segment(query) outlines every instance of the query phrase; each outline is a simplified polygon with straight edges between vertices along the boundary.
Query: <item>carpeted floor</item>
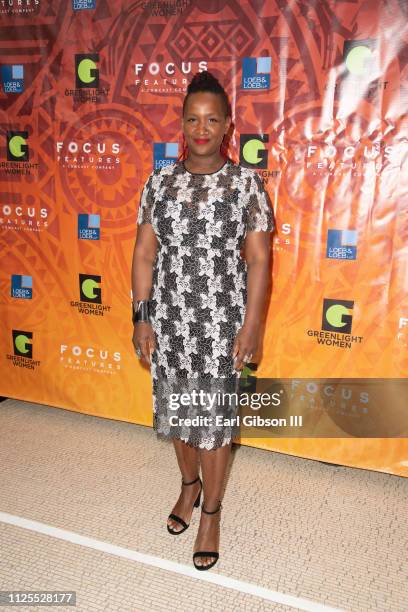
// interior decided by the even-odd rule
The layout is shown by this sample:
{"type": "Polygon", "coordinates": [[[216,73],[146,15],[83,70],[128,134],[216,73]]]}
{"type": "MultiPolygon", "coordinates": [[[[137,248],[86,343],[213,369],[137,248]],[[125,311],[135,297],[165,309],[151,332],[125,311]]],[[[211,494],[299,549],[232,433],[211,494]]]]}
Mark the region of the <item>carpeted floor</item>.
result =
{"type": "MultiPolygon", "coordinates": [[[[64,606],[60,610],[129,612],[140,611],[333,610],[402,612],[408,610],[408,479],[386,474],[330,465],[273,452],[244,447],[234,447],[222,512],[220,560],[213,570],[199,573],[192,566],[192,548],[200,514],[196,509],[189,530],[176,539],[167,533],[164,522],[180,491],[180,480],[172,444],[159,440],[150,428],[15,400],[0,402],[0,543],[0,590],[76,591],[76,608],[64,606]]],[[[31,606],[17,608],[31,612],[47,608],[31,606]]]]}

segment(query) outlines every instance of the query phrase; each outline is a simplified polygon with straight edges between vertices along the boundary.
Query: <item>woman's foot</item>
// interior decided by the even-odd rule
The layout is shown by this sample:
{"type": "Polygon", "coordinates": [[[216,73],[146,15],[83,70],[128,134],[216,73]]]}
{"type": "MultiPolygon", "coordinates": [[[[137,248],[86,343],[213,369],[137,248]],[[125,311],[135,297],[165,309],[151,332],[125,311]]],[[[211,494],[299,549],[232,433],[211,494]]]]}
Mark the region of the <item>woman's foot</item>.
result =
{"type": "MultiPolygon", "coordinates": [[[[221,503],[209,505],[206,502],[202,509],[199,527],[195,543],[193,552],[197,553],[201,551],[218,553],[219,549],[220,529],[221,503]]],[[[218,559],[218,555],[210,556],[194,556],[194,566],[205,569],[206,567],[214,565],[218,559]]]]}
{"type": "MultiPolygon", "coordinates": [[[[188,526],[190,522],[194,506],[201,491],[202,486],[201,481],[198,477],[196,482],[188,481],[192,484],[185,484],[183,483],[179,497],[171,512],[171,513],[184,521],[188,526]]],[[[187,528],[169,515],[167,522],[168,527],[173,531],[178,533],[183,531],[187,528]]]]}

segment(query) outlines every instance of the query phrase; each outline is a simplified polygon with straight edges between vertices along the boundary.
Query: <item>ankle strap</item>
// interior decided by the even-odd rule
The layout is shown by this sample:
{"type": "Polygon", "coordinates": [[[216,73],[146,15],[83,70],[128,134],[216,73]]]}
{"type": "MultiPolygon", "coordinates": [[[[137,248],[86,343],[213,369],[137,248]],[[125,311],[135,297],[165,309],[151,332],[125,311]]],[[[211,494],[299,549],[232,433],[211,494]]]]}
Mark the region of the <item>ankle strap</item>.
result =
{"type": "Polygon", "coordinates": [[[221,502],[220,501],[218,507],[216,510],[212,511],[207,511],[204,507],[204,502],[201,507],[202,511],[203,512],[209,515],[215,514],[221,510],[222,506],[221,502]]]}
{"type": "Polygon", "coordinates": [[[188,486],[186,485],[191,485],[199,481],[200,480],[200,476],[199,475],[196,479],[190,482],[184,482],[182,479],[182,485],[188,486]]]}

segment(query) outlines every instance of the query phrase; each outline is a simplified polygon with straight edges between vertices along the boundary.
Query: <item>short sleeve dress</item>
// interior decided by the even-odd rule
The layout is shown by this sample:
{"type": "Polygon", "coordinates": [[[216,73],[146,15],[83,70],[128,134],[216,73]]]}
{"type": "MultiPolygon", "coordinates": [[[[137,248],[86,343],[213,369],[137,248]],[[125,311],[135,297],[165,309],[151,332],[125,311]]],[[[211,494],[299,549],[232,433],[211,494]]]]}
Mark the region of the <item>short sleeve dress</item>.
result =
{"type": "MultiPolygon", "coordinates": [[[[189,425],[187,419],[170,419],[181,406],[175,402],[170,406],[168,381],[199,379],[201,386],[205,380],[239,380],[240,372],[235,370],[231,354],[235,337],[244,320],[247,296],[247,274],[246,263],[239,252],[248,231],[273,231],[275,224],[271,202],[256,171],[234,164],[229,158],[218,171],[208,174],[190,173],[181,161],[154,171],[149,177],[142,192],[137,221],[138,225],[145,223],[151,224],[158,240],[158,249],[153,271],[150,318],[156,337],[156,350],[152,353],[151,368],[153,395],[153,425],[158,435],[169,438],[176,437],[193,446],[208,449],[214,449],[229,443],[236,433],[236,428],[212,423],[189,425]]],[[[184,417],[196,417],[198,408],[190,403],[184,410],[184,417]]]]}

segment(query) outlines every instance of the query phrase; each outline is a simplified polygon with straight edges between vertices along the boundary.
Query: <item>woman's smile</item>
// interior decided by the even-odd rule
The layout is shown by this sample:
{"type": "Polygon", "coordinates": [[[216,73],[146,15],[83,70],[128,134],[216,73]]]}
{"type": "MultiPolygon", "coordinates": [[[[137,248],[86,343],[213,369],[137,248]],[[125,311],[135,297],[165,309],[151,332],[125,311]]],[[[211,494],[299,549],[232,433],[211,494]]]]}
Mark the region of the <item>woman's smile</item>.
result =
{"type": "Polygon", "coordinates": [[[206,168],[212,170],[220,165],[222,158],[220,154],[220,148],[225,134],[229,129],[231,118],[225,115],[225,110],[221,99],[219,95],[209,92],[197,92],[190,95],[186,104],[183,119],[183,131],[188,149],[188,163],[193,168],[201,170],[206,168]]]}

